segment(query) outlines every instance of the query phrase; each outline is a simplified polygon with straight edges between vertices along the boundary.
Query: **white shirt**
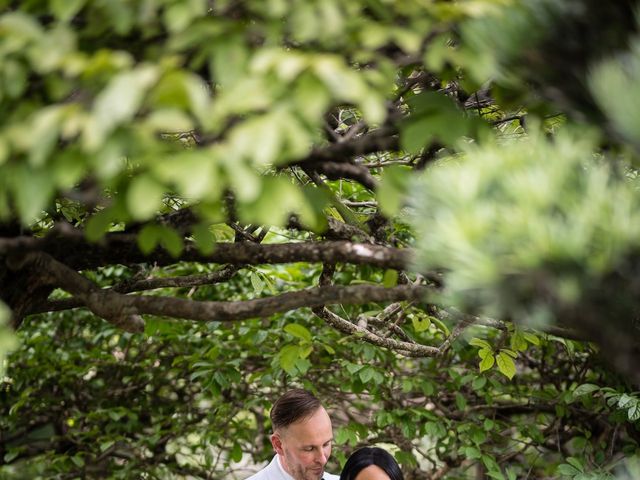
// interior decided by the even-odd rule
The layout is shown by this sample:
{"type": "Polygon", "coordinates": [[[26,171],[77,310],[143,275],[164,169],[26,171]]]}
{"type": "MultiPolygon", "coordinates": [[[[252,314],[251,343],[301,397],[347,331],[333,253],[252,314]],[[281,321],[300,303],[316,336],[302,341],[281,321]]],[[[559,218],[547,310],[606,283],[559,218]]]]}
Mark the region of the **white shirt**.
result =
{"type": "MultiPolygon", "coordinates": [[[[280,462],[278,454],[276,454],[270,463],[266,467],[245,480],[294,480],[283,468],[280,462]]],[[[339,476],[330,474],[325,472],[323,475],[323,480],[339,480],[339,476]]]]}

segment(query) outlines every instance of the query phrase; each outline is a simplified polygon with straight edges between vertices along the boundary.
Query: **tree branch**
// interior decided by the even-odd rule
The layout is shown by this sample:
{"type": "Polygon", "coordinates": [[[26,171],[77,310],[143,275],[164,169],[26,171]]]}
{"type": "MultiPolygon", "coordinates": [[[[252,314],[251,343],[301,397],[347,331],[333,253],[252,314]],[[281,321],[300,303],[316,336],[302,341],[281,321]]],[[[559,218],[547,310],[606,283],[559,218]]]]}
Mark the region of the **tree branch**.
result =
{"type": "Polygon", "coordinates": [[[127,265],[152,262],[161,266],[173,264],[179,261],[238,265],[275,264],[302,262],[316,262],[364,264],[385,268],[404,269],[409,265],[412,254],[411,249],[400,249],[362,243],[353,243],[345,241],[332,241],[276,244],[257,244],[252,242],[218,243],[213,253],[204,256],[193,244],[187,244],[179,258],[175,258],[159,248],[147,255],[139,251],[135,235],[121,234],[109,234],[98,244],[89,244],[84,239],[70,238],[55,238],[39,245],[49,254],[75,269],[84,269],[116,263],[127,265]]]}
{"type": "Polygon", "coordinates": [[[308,156],[288,164],[288,166],[304,166],[327,162],[342,163],[350,162],[354,157],[382,151],[396,151],[399,149],[398,128],[390,124],[376,129],[357,137],[352,138],[344,142],[334,143],[314,149],[308,156]]]}
{"type": "Polygon", "coordinates": [[[63,289],[72,294],[95,314],[128,331],[137,332],[142,331],[144,324],[139,314],[147,314],[205,321],[225,321],[267,316],[303,307],[317,307],[329,304],[359,304],[377,302],[424,299],[429,291],[428,287],[402,286],[387,289],[383,287],[370,285],[352,286],[330,286],[286,293],[276,296],[245,301],[222,302],[218,301],[194,301],[186,299],[169,297],[124,295],[111,289],[101,289],[95,284],[67,266],[43,252],[29,252],[24,254],[14,255],[8,259],[8,265],[13,270],[19,270],[28,266],[38,268],[48,283],[63,289]]]}
{"type": "MultiPolygon", "coordinates": [[[[91,302],[109,303],[109,310],[122,311],[134,311],[138,314],[145,314],[201,321],[233,321],[259,317],[266,317],[274,314],[305,307],[316,307],[333,304],[358,304],[405,300],[424,300],[430,290],[428,287],[402,286],[391,288],[369,285],[359,285],[357,286],[332,286],[285,293],[271,297],[241,301],[196,301],[180,298],[157,296],[122,295],[108,290],[100,290],[92,292],[91,302]]],[[[90,307],[95,314],[101,315],[90,307]]]]}
{"type": "Polygon", "coordinates": [[[64,264],[59,262],[49,255],[42,252],[29,252],[24,254],[12,255],[7,260],[8,267],[13,270],[20,270],[26,267],[32,266],[42,271],[45,282],[64,289],[79,299],[95,314],[103,318],[118,327],[130,332],[141,332],[144,328],[144,323],[142,319],[137,313],[134,307],[120,300],[122,295],[106,290],[102,290],[95,284],[64,264]]]}
{"type": "MultiPolygon", "coordinates": [[[[171,277],[149,278],[138,280],[128,280],[116,285],[109,289],[103,291],[111,291],[119,293],[127,293],[144,291],[163,288],[178,288],[193,287],[216,284],[229,280],[242,266],[228,266],[220,270],[202,275],[193,275],[178,277],[171,277]]],[[[28,314],[35,314],[55,311],[59,311],[82,307],[84,306],[83,300],[74,297],[45,302],[36,306],[29,311],[28,314]]]]}
{"type": "MultiPolygon", "coordinates": [[[[313,309],[314,314],[338,330],[344,333],[357,336],[370,343],[393,350],[405,356],[418,357],[432,357],[439,354],[440,349],[436,347],[424,345],[412,342],[403,341],[382,337],[373,333],[364,327],[353,323],[347,320],[342,318],[324,307],[313,309]]],[[[427,287],[408,287],[421,289],[427,287]]],[[[322,287],[325,288],[333,288],[331,287],[322,287]]]]}

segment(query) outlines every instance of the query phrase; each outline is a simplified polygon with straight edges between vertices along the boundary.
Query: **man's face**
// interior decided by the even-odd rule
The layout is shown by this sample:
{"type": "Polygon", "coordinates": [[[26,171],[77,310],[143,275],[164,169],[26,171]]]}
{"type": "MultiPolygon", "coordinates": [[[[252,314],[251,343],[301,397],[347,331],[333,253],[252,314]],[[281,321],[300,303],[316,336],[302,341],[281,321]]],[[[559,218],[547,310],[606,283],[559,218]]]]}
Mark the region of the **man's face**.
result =
{"type": "Polygon", "coordinates": [[[273,446],[280,458],[281,463],[286,472],[296,480],[321,480],[325,465],[330,455],[333,437],[331,421],[325,409],[321,407],[311,416],[301,420],[275,432],[271,438],[273,446]]]}

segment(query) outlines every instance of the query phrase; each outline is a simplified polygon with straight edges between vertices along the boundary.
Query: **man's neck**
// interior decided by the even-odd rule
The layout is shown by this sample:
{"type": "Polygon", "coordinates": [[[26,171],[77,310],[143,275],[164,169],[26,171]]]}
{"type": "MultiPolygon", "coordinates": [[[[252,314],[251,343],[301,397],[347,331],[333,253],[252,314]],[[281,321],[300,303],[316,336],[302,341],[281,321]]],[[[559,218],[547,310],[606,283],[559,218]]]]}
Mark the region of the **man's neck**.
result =
{"type": "Polygon", "coordinates": [[[287,480],[295,480],[293,476],[289,473],[285,467],[285,463],[283,458],[278,454],[276,454],[278,466],[281,471],[287,476],[287,480]]]}

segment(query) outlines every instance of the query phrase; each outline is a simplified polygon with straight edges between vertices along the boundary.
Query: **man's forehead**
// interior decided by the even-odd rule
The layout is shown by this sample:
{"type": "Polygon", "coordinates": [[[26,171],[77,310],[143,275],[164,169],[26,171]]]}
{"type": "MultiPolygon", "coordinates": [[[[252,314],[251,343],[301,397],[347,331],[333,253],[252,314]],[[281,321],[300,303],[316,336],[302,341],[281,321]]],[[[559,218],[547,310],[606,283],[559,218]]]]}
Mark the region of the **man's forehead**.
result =
{"type": "Polygon", "coordinates": [[[327,443],[329,443],[333,441],[333,435],[329,435],[331,436],[323,437],[318,437],[318,439],[302,439],[301,441],[301,445],[311,447],[319,445],[323,445],[327,443]]]}
{"type": "Polygon", "coordinates": [[[322,409],[310,416],[299,420],[286,427],[283,432],[286,436],[298,439],[299,443],[309,444],[309,446],[320,445],[332,440],[333,436],[331,422],[326,412],[322,409]]]}

